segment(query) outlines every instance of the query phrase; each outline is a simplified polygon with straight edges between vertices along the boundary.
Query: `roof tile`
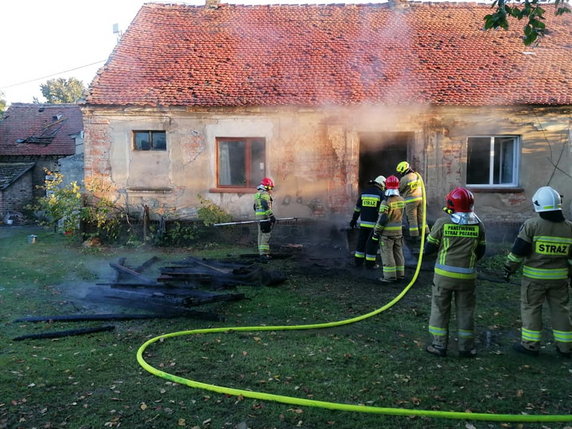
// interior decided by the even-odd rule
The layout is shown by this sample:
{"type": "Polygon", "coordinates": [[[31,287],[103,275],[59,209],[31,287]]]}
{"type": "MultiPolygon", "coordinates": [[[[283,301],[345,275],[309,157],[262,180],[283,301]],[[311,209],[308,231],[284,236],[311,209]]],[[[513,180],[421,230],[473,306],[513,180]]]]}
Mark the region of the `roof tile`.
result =
{"type": "Polygon", "coordinates": [[[54,155],[67,156],[75,153],[75,141],[72,135],[79,133],[83,130],[83,122],[80,107],[76,104],[39,104],[13,103],[8,108],[0,122],[0,155],[54,155]]]}
{"type": "Polygon", "coordinates": [[[515,21],[509,30],[483,31],[483,17],[491,12],[490,5],[439,3],[411,3],[407,9],[392,9],[386,4],[348,5],[274,5],[252,6],[222,4],[217,10],[199,6],[148,3],[143,6],[104,66],[91,84],[87,105],[160,105],[209,107],[252,105],[264,106],[375,103],[426,103],[458,105],[572,104],[572,16],[555,17],[551,11],[546,12],[546,22],[550,32],[537,47],[524,47],[521,38],[522,25],[515,21]]]}

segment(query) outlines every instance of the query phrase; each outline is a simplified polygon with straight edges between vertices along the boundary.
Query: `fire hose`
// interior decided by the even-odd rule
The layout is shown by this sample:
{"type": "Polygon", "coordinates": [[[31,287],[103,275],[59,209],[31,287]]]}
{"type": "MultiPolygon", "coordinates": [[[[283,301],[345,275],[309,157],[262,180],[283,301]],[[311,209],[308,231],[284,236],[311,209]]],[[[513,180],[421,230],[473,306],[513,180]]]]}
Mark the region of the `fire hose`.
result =
{"type": "MultiPolygon", "coordinates": [[[[223,226],[231,226],[245,224],[250,224],[259,223],[262,221],[260,220],[248,220],[246,221],[236,221],[220,223],[215,223],[212,225],[216,227],[223,226]]],[[[297,218],[295,217],[287,217],[283,218],[276,218],[276,222],[292,220],[297,220],[297,218]]]]}
{"type": "MultiPolygon", "coordinates": [[[[244,326],[198,329],[182,331],[165,334],[152,338],[141,345],[137,352],[137,361],[145,370],[154,375],[179,384],[228,395],[277,402],[287,404],[322,408],[335,410],[401,416],[419,416],[435,418],[460,419],[486,421],[511,422],[563,422],[572,421],[572,415],[543,415],[505,414],[462,412],[368,406],[306,399],[302,398],[234,388],[206,383],[182,377],[157,369],[146,362],[143,356],[145,351],[151,344],[170,338],[188,335],[241,332],[250,331],[277,331],[323,329],[347,325],[365,320],[386,311],[402,299],[417,280],[421,267],[425,242],[425,234],[421,234],[420,251],[415,272],[411,280],[398,295],[385,305],[371,312],[352,318],[333,322],[301,325],[269,326],[244,326]]],[[[423,204],[422,225],[426,224],[426,204],[423,204]]],[[[425,185],[421,181],[423,201],[426,201],[425,185]]]]}

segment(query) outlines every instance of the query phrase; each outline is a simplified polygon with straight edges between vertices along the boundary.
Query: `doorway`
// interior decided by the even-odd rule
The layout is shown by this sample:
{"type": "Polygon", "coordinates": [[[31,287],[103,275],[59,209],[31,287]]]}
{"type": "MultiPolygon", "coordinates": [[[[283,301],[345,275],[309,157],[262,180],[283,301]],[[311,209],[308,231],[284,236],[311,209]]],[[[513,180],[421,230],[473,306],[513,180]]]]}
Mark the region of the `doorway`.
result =
{"type": "Polygon", "coordinates": [[[384,132],[382,133],[360,133],[359,137],[360,141],[359,168],[359,187],[360,191],[366,186],[368,181],[374,179],[380,175],[387,177],[391,175],[396,175],[396,167],[399,162],[408,160],[409,147],[413,144],[414,134],[406,132],[384,132]]]}

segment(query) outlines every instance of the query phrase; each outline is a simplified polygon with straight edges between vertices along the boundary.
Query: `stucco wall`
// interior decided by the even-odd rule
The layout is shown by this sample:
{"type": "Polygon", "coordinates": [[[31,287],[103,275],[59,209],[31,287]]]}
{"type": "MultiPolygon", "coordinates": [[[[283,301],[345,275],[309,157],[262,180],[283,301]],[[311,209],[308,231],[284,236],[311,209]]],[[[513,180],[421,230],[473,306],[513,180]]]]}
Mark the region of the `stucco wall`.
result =
{"type": "MultiPolygon", "coordinates": [[[[391,108],[325,109],[319,111],[299,109],[234,109],[211,111],[195,111],[191,109],[158,109],[144,108],[122,109],[83,108],[85,131],[85,175],[105,179],[119,202],[137,213],[143,204],[148,205],[152,215],[160,213],[176,217],[195,217],[199,202],[197,195],[207,198],[233,214],[237,219],[252,218],[252,190],[239,193],[216,189],[215,137],[262,137],[266,139],[266,174],[275,180],[275,210],[278,216],[319,217],[349,220],[359,190],[358,183],[361,132],[407,132],[413,136],[408,151],[408,160],[425,178],[429,206],[428,215],[430,221],[441,215],[444,195],[456,186],[465,186],[466,180],[467,137],[479,135],[521,135],[519,186],[511,189],[475,189],[476,211],[483,220],[493,222],[520,222],[532,214],[530,199],[537,187],[549,184],[563,193],[572,188],[572,152],[570,142],[570,109],[521,108],[517,109],[431,108],[424,106],[395,106],[391,108]],[[132,130],[164,130],[167,134],[167,151],[133,151],[132,130]]],[[[571,217],[569,202],[566,206],[566,216],[571,217]]],[[[387,176],[396,172],[382,171],[387,176]]]]}

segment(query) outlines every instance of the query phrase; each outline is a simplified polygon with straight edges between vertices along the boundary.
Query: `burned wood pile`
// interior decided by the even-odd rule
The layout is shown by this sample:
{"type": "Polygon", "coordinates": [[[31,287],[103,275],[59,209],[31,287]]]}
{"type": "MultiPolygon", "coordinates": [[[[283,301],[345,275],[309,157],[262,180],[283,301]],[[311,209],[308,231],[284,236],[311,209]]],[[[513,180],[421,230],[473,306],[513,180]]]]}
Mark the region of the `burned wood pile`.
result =
{"type": "Polygon", "coordinates": [[[210,320],[221,320],[217,313],[190,310],[190,308],[215,302],[240,300],[245,298],[245,294],[236,292],[236,286],[273,286],[284,282],[287,278],[280,272],[266,269],[257,264],[246,262],[201,259],[189,255],[185,259],[160,267],[158,277],[145,274],[146,270],[159,261],[155,256],[137,267],[129,267],[123,257],[116,263],[109,263],[116,275],[110,282],[96,284],[99,288],[92,289],[86,298],[93,302],[102,302],[168,314],[183,314],[188,316],[210,320]]]}

